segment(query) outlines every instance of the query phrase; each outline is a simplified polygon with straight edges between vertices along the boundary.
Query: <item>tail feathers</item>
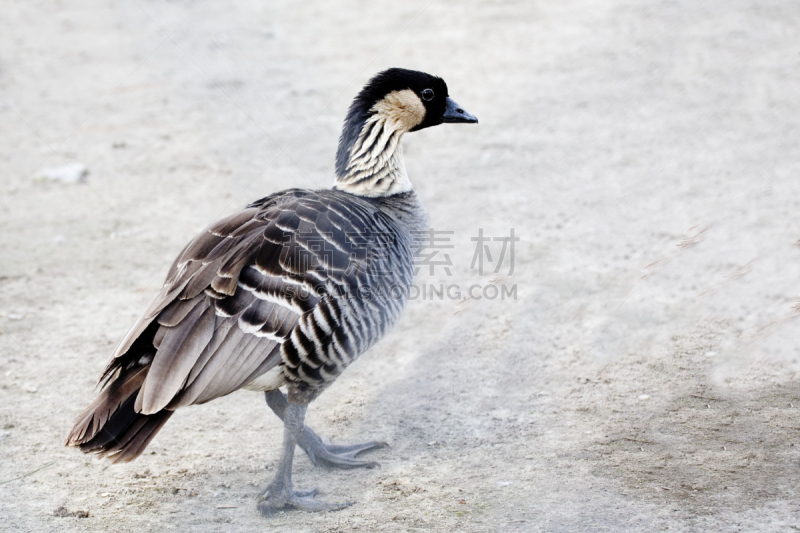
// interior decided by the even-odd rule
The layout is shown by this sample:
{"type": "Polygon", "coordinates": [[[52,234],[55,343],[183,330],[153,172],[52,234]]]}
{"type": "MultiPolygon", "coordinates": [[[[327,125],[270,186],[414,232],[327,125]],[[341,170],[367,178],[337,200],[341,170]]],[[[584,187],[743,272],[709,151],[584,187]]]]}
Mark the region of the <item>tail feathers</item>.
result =
{"type": "Polygon", "coordinates": [[[148,367],[142,367],[125,373],[114,380],[90,405],[78,418],[66,441],[66,446],[79,446],[84,453],[95,453],[109,458],[114,462],[128,462],[138,457],[173,413],[173,411],[163,410],[150,415],[144,415],[136,412],[134,408],[135,402],[142,384],[147,374],[148,367]]]}
{"type": "Polygon", "coordinates": [[[123,403],[131,397],[135,397],[143,382],[148,372],[147,366],[120,375],[102,391],[98,396],[84,411],[77,419],[75,425],[67,439],[66,445],[71,446],[83,444],[94,438],[106,424],[111,416],[117,411],[123,403]]]}
{"type": "Polygon", "coordinates": [[[134,411],[135,395],[129,398],[109,420],[109,421],[95,437],[80,445],[81,452],[94,453],[110,458],[114,463],[132,461],[140,455],[173,413],[173,411],[164,410],[151,415],[142,415],[134,411]]]}

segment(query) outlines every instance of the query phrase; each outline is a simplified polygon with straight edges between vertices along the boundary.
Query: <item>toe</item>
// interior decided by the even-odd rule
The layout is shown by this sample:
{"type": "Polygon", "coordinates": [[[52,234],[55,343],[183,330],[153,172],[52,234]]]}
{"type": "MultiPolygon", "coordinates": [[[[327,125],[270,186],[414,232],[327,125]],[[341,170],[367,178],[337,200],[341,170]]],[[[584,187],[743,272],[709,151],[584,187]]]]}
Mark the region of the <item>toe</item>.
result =
{"type": "Polygon", "coordinates": [[[313,487],[304,491],[296,491],[293,493],[294,497],[301,498],[307,498],[312,497],[317,495],[319,491],[317,487],[313,487]]]}
{"type": "Polygon", "coordinates": [[[338,511],[351,506],[356,502],[342,502],[330,503],[316,500],[309,498],[293,498],[290,503],[293,507],[306,512],[333,511],[338,511]]]}
{"type": "Polygon", "coordinates": [[[325,447],[331,452],[338,455],[346,454],[354,457],[360,453],[389,446],[387,442],[371,441],[368,442],[348,445],[344,445],[330,444],[325,447]]]}
{"type": "Polygon", "coordinates": [[[380,467],[380,463],[373,461],[364,461],[353,459],[345,455],[336,455],[332,454],[329,456],[322,456],[318,457],[320,462],[328,466],[346,469],[359,468],[375,468],[380,467]]]}
{"type": "Polygon", "coordinates": [[[272,499],[268,498],[259,502],[257,506],[258,509],[261,514],[266,517],[271,517],[284,510],[286,506],[286,503],[279,503],[272,499]]]}
{"type": "Polygon", "coordinates": [[[257,505],[259,512],[266,517],[271,517],[290,508],[293,508],[307,512],[332,511],[342,510],[354,504],[356,502],[340,502],[330,503],[316,500],[312,498],[318,493],[317,487],[304,491],[295,491],[288,495],[274,494],[267,494],[257,505]]]}
{"type": "Polygon", "coordinates": [[[348,469],[362,467],[368,468],[379,467],[380,463],[373,461],[365,461],[356,459],[356,456],[364,452],[388,446],[385,442],[370,441],[370,442],[348,445],[342,445],[330,444],[319,447],[313,450],[315,458],[315,464],[320,462],[329,466],[348,469]]]}

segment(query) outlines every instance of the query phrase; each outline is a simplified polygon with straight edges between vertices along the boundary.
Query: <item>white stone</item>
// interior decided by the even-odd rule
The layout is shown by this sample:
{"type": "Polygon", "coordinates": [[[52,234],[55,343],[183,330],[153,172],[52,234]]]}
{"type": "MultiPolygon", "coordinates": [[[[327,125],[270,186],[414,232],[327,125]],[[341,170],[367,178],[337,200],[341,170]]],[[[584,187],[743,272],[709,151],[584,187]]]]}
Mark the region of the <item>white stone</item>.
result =
{"type": "Polygon", "coordinates": [[[47,168],[42,171],[40,178],[46,180],[57,181],[67,183],[76,183],[85,181],[85,178],[88,174],[88,170],[84,164],[76,162],[73,162],[63,166],[47,168]]]}

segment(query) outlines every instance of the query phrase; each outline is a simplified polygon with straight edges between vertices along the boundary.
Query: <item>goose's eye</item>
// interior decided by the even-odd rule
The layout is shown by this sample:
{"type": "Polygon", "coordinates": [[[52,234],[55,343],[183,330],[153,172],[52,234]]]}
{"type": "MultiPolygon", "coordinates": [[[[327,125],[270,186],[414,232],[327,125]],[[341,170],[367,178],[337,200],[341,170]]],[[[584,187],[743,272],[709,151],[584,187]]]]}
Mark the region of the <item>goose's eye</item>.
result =
{"type": "Polygon", "coordinates": [[[421,94],[423,100],[428,101],[432,100],[434,97],[434,93],[432,89],[424,89],[421,94]]]}

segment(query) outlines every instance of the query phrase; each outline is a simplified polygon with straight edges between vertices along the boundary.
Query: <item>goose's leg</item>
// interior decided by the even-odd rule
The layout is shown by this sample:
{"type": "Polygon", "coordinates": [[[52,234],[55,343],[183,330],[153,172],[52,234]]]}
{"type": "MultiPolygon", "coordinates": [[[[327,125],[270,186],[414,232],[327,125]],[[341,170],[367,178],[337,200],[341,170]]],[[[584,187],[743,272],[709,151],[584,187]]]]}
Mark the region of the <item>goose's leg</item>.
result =
{"type": "MultiPolygon", "coordinates": [[[[359,453],[387,446],[386,442],[371,441],[359,444],[345,445],[327,444],[312,430],[304,425],[297,444],[305,451],[312,462],[317,466],[321,463],[341,468],[372,467],[380,466],[378,462],[371,461],[362,461],[355,458],[359,453]]],[[[279,390],[265,392],[266,403],[280,419],[285,421],[285,412],[289,404],[284,394],[279,390]]]]}
{"type": "Polygon", "coordinates": [[[274,477],[263,494],[259,498],[258,508],[263,515],[269,516],[288,507],[292,507],[306,511],[339,510],[350,506],[353,502],[331,504],[312,499],[317,492],[316,488],[306,491],[293,491],[291,475],[294,451],[304,427],[304,417],[308,405],[286,404],[284,412],[284,434],[282,454],[274,477]]]}

